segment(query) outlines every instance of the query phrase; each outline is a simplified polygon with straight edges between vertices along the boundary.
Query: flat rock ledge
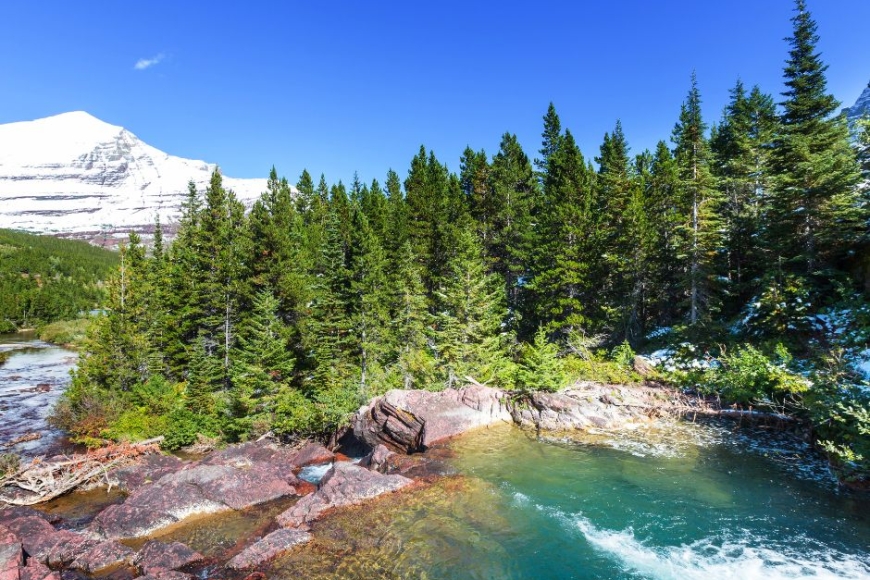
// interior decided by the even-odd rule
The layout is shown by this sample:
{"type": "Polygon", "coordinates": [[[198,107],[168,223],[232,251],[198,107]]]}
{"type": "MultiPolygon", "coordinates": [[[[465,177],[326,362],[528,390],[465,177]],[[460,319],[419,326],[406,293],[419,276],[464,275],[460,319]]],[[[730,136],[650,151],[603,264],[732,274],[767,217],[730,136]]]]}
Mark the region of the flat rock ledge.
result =
{"type": "Polygon", "coordinates": [[[313,494],[303,497],[293,506],[276,517],[277,522],[283,528],[307,530],[310,524],[329,509],[358,504],[386,493],[396,491],[411,484],[414,481],[401,475],[385,475],[350,463],[340,462],[334,464],[321,481],[319,489],[313,494]]]}
{"type": "Polygon", "coordinates": [[[520,426],[545,431],[587,430],[591,428],[606,429],[615,429],[634,423],[644,422],[655,417],[683,412],[684,405],[675,391],[658,387],[611,385],[588,382],[578,382],[572,387],[555,393],[535,392],[513,403],[510,410],[513,421],[520,426]]]}
{"type": "Polygon", "coordinates": [[[298,450],[274,445],[267,442],[255,442],[230,447],[213,453],[197,462],[190,463],[150,459],[113,475],[116,481],[131,492],[123,503],[105,508],[89,525],[88,532],[92,538],[118,540],[145,537],[191,516],[238,510],[285,497],[303,495],[312,491],[311,486],[295,477],[294,472],[307,464],[332,461],[333,455],[320,444],[309,444],[298,450]]]}
{"type": "Polygon", "coordinates": [[[137,571],[145,575],[140,577],[167,580],[179,580],[193,577],[175,569],[202,561],[203,557],[183,544],[175,542],[169,544],[156,541],[149,541],[137,552],[113,540],[95,540],[73,531],[57,529],[36,511],[28,508],[0,509],[0,580],[60,580],[62,576],[60,570],[75,570],[73,577],[114,575],[119,569],[123,578],[137,577],[137,571]]]}

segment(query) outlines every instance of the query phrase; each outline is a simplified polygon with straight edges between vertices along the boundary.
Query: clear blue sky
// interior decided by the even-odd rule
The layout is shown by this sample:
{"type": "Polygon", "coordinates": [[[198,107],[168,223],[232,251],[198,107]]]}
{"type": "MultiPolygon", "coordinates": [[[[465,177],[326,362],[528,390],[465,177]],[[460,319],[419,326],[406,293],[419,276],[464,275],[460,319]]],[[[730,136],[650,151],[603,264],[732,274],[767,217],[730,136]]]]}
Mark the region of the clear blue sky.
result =
{"type": "MultiPolygon", "coordinates": [[[[465,145],[495,153],[503,131],[515,132],[531,158],[540,146],[541,118],[551,100],[588,157],[596,155],[603,135],[620,118],[634,153],[669,137],[694,68],[697,72],[708,123],[717,120],[737,77],[779,97],[793,0],[562,2],[321,2],[191,2],[177,1],[3,2],[0,50],[0,123],[25,120],[82,109],[108,122],[127,127],[145,141],[169,153],[219,163],[227,176],[264,177],[273,164],[294,183],[302,169],[348,182],[356,169],[364,181],[382,177],[391,166],[404,178],[412,156],[423,143],[455,171],[465,145]]],[[[830,89],[846,106],[852,103],[870,80],[870,0],[808,0],[818,25],[830,89]]]]}

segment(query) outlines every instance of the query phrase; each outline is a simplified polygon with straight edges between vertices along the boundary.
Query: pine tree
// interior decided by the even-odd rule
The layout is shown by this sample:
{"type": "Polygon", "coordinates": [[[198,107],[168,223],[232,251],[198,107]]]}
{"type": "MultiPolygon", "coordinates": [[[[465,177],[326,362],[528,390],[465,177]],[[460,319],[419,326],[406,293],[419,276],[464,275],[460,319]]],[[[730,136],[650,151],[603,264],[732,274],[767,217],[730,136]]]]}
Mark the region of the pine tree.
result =
{"type": "Polygon", "coordinates": [[[384,252],[379,239],[370,225],[359,204],[355,203],[352,209],[352,241],[350,246],[348,259],[351,279],[349,313],[355,361],[360,373],[359,391],[362,399],[368,399],[372,375],[382,374],[386,362],[385,355],[390,349],[391,338],[388,333],[389,329],[389,300],[384,252]]]}
{"type": "Polygon", "coordinates": [[[781,131],[775,143],[774,165],[776,177],[767,224],[767,243],[772,255],[785,267],[799,273],[813,275],[836,264],[856,241],[866,235],[866,213],[855,186],[859,178],[858,168],[850,145],[847,125],[844,116],[832,117],[840,104],[827,90],[825,73],[827,69],[816,50],[818,40],[817,27],[806,7],[804,0],[796,0],[796,15],[792,18],[793,34],[788,40],[791,46],[784,73],[786,88],[782,104],[781,131]]]}
{"type": "Polygon", "coordinates": [[[696,77],[693,72],[688,97],[682,106],[679,120],[674,129],[672,139],[675,145],[674,155],[679,173],[682,221],[681,228],[682,232],[678,260],[682,261],[685,274],[685,291],[688,299],[689,321],[692,326],[708,318],[715,305],[716,253],[719,243],[719,198],[710,167],[711,155],[706,135],[707,126],[703,121],[701,111],[701,100],[696,77]]]}
{"type": "Polygon", "coordinates": [[[438,304],[436,343],[438,368],[443,376],[443,386],[453,388],[464,382],[467,375],[481,382],[504,380],[509,373],[506,351],[509,341],[502,329],[502,322],[505,312],[503,286],[495,275],[487,274],[481,248],[473,232],[461,227],[456,233],[456,252],[449,260],[447,266],[448,275],[441,280],[442,284],[437,292],[438,304]]]}
{"type": "Polygon", "coordinates": [[[531,258],[535,248],[534,233],[534,215],[540,196],[538,185],[531,163],[514,135],[506,132],[502,137],[498,153],[493,158],[490,176],[492,197],[495,201],[495,226],[490,244],[489,255],[494,264],[494,271],[504,278],[508,306],[510,313],[510,326],[515,330],[520,329],[531,307],[526,285],[531,276],[531,258]]]}
{"type": "Polygon", "coordinates": [[[711,141],[711,149],[714,155],[714,169],[723,198],[722,210],[725,251],[723,269],[728,280],[729,314],[735,314],[757,291],[760,276],[764,269],[764,260],[758,240],[769,197],[770,167],[770,153],[774,136],[777,130],[777,118],[772,98],[762,93],[756,85],[748,96],[742,82],[738,81],[731,93],[731,100],[711,141]]]}
{"type": "Polygon", "coordinates": [[[261,290],[254,298],[251,315],[244,324],[240,325],[230,374],[233,387],[229,402],[231,429],[236,439],[243,439],[258,419],[262,425],[268,425],[273,414],[276,400],[282,390],[288,388],[293,377],[295,362],[292,353],[288,347],[288,330],[279,317],[279,301],[267,290],[261,290]]]}
{"type": "Polygon", "coordinates": [[[409,241],[403,245],[395,274],[393,278],[392,315],[392,329],[396,351],[393,358],[396,362],[401,389],[426,388],[433,383],[434,362],[430,340],[432,334],[433,318],[429,312],[419,264],[409,241]]]}
{"type": "Polygon", "coordinates": [[[534,259],[533,278],[529,287],[534,293],[538,321],[549,334],[561,333],[565,335],[586,329],[597,316],[596,309],[601,305],[593,291],[592,273],[596,267],[598,240],[595,219],[595,202],[593,173],[586,163],[569,130],[559,140],[559,146],[546,161],[547,171],[544,180],[544,202],[547,206],[538,217],[540,235],[534,259]]]}

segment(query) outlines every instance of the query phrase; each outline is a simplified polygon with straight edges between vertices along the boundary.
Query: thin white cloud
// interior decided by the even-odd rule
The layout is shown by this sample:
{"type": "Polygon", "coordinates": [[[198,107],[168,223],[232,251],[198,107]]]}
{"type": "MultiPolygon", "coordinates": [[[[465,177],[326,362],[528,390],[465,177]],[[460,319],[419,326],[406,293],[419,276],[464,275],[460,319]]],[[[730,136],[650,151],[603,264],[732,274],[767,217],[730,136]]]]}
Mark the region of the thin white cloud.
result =
{"type": "Polygon", "coordinates": [[[134,68],[136,70],[144,70],[154,66],[160,63],[164,59],[165,55],[161,53],[151,58],[144,58],[140,59],[135,63],[134,68]]]}

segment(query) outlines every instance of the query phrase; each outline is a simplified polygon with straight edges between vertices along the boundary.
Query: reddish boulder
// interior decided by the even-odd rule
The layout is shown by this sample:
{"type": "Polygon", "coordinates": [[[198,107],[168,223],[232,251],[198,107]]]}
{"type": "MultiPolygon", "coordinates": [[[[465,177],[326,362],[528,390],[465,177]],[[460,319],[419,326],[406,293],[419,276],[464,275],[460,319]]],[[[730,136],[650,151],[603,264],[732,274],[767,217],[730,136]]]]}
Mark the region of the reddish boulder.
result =
{"type": "Polygon", "coordinates": [[[294,468],[293,459],[297,454],[296,450],[290,447],[280,445],[264,440],[229,446],[219,451],[214,452],[202,460],[202,464],[226,465],[239,468],[247,468],[256,463],[262,463],[270,466],[273,474],[281,478],[290,479],[290,484],[293,485],[292,477],[294,468]]]}
{"type": "Polygon", "coordinates": [[[24,562],[24,557],[22,544],[17,536],[5,527],[0,526],[0,580],[19,580],[19,568],[23,566],[24,562]]]}
{"type": "Polygon", "coordinates": [[[5,527],[21,540],[24,551],[31,557],[40,560],[44,560],[50,550],[57,541],[57,530],[43,518],[35,516],[26,516],[6,522],[5,527]]]}
{"type": "Polygon", "coordinates": [[[142,547],[133,560],[134,564],[147,574],[163,572],[177,569],[187,565],[203,560],[203,556],[180,542],[165,543],[158,541],[149,541],[142,547]]]}
{"type": "Polygon", "coordinates": [[[319,488],[315,493],[302,498],[295,505],[278,516],[277,521],[283,528],[303,528],[316,519],[325,511],[332,508],[357,504],[380,495],[400,489],[412,483],[412,480],[400,475],[384,475],[353,464],[341,462],[333,465],[321,481],[319,488]]]}
{"type": "Polygon", "coordinates": [[[135,464],[122,467],[111,472],[109,478],[119,489],[131,493],[143,486],[157,481],[164,476],[184,468],[185,463],[174,455],[150,454],[142,457],[135,464]]]}
{"type": "Polygon", "coordinates": [[[25,567],[19,569],[17,579],[20,580],[61,580],[61,576],[59,572],[53,572],[44,564],[34,559],[30,559],[25,567]]]}
{"type": "Polygon", "coordinates": [[[353,419],[354,434],[372,448],[382,444],[391,450],[402,453],[412,453],[424,450],[433,444],[460,434],[470,429],[504,421],[511,422],[508,396],[498,389],[477,385],[471,385],[459,390],[449,389],[439,392],[412,390],[394,390],[374,399],[356,413],[353,419]]]}
{"type": "Polygon", "coordinates": [[[305,531],[285,529],[280,529],[269,534],[234,557],[225,565],[229,568],[234,569],[252,568],[266,562],[297,545],[304,544],[311,540],[311,535],[305,531]]]}
{"type": "Polygon", "coordinates": [[[65,530],[61,530],[56,532],[54,536],[55,540],[54,545],[48,550],[43,559],[43,563],[53,567],[60,567],[67,566],[80,556],[96,546],[99,542],[95,540],[89,539],[77,533],[65,530]]]}
{"type": "Polygon", "coordinates": [[[82,571],[88,574],[93,575],[111,568],[131,564],[135,554],[133,550],[115,541],[104,541],[93,547],[73,561],[70,568],[82,571]]]}
{"type": "MultiPolygon", "coordinates": [[[[214,479],[199,485],[205,497],[214,501],[220,501],[233,509],[238,510],[283,497],[297,494],[297,490],[284,479],[273,473],[273,469],[267,464],[258,462],[253,464],[248,469],[235,469],[225,477],[214,479]]],[[[297,482],[296,478],[291,474],[292,481],[297,482]]]]}
{"type": "Polygon", "coordinates": [[[310,465],[319,465],[333,462],[334,458],[334,454],[327,449],[322,444],[312,442],[305,445],[302,449],[297,452],[291,460],[291,463],[297,467],[302,467],[310,465]]]}
{"type": "Polygon", "coordinates": [[[170,474],[154,484],[145,486],[130,495],[124,503],[110,506],[97,515],[90,525],[90,532],[107,539],[120,539],[142,537],[192,515],[214,513],[231,509],[224,504],[207,499],[197,485],[181,481],[163,481],[177,474],[170,474]]]}

